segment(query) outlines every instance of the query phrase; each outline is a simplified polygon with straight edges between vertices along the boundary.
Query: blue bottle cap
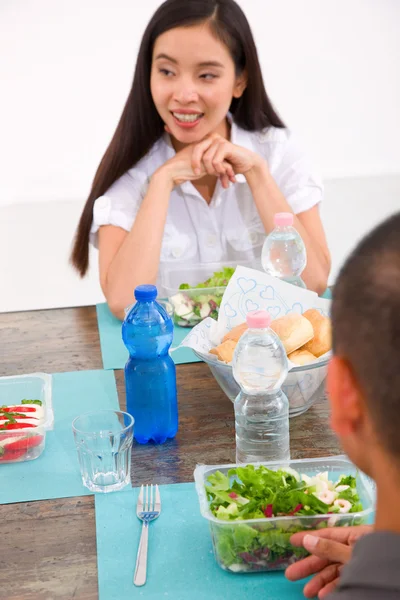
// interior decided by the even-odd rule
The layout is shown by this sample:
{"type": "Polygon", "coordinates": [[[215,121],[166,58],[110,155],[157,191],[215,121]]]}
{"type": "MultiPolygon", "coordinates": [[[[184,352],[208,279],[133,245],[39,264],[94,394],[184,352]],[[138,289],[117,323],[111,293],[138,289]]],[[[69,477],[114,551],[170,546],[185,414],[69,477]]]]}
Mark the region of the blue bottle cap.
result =
{"type": "Polygon", "coordinates": [[[153,285],[146,284],[144,285],[140,285],[135,288],[134,294],[137,301],[152,301],[156,299],[157,295],[157,288],[153,285]]]}

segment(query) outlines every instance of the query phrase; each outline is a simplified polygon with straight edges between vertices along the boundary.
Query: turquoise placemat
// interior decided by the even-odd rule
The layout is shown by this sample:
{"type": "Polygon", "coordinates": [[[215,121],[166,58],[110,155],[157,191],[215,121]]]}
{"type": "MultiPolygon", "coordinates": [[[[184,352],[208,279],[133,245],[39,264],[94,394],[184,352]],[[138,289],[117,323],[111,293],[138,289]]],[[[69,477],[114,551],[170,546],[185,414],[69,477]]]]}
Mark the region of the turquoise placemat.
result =
{"type": "Polygon", "coordinates": [[[0,465],[0,504],[87,495],[91,493],[82,483],[72,430],[72,420],[80,414],[94,409],[119,409],[115,378],[112,371],[81,371],[53,375],[53,389],[54,429],[46,433],[46,445],[44,451],[40,457],[32,461],[0,465]]]}
{"type": "Polygon", "coordinates": [[[119,493],[95,496],[99,591],[99,600],[131,600],[136,598],[144,600],[159,600],[164,598],[174,600],[224,600],[228,598],[244,600],[302,600],[303,583],[289,583],[282,572],[247,574],[235,574],[224,571],[217,564],[214,558],[208,524],[201,516],[194,483],[160,486],[162,511],[158,520],[150,525],[149,537],[148,578],[144,587],[133,586],[133,575],[141,529],[141,523],[134,514],[139,489],[129,489],[119,493]]]}
{"type": "Polygon", "coordinates": [[[332,290],[331,288],[327,288],[323,294],[321,294],[321,296],[322,298],[331,300],[332,298],[332,290]]]}
{"type": "MultiPolygon", "coordinates": [[[[103,363],[104,369],[123,369],[127,360],[128,353],[123,343],[121,335],[121,323],[110,311],[106,303],[96,305],[98,325],[103,363]]],[[[182,348],[170,354],[176,364],[183,364],[187,363],[202,362],[196,356],[190,348],[182,348]]],[[[178,326],[174,326],[174,336],[172,348],[177,347],[186,336],[190,330],[186,328],[182,328],[178,326]]]]}

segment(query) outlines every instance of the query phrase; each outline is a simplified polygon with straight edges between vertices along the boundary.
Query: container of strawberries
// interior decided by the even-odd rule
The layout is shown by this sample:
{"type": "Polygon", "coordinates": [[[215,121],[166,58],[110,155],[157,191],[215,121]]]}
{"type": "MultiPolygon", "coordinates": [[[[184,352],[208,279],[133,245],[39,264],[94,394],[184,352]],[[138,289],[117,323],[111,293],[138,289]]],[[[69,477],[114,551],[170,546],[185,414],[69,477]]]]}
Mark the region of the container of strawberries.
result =
{"type": "Polygon", "coordinates": [[[45,447],[46,430],[53,429],[54,419],[52,404],[52,379],[50,375],[43,373],[35,373],[33,374],[0,378],[0,464],[20,462],[38,458],[42,453],[45,447]]]}

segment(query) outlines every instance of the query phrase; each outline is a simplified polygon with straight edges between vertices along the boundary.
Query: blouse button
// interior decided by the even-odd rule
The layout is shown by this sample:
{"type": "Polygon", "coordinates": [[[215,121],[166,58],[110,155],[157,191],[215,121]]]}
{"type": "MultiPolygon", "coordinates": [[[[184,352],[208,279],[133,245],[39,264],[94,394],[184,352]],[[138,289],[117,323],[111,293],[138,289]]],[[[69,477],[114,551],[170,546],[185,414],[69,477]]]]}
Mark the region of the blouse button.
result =
{"type": "Polygon", "coordinates": [[[258,234],[255,232],[251,232],[250,235],[250,239],[252,243],[256,243],[258,239],[258,234]]]}
{"type": "Polygon", "coordinates": [[[183,252],[182,248],[178,247],[174,247],[176,248],[173,248],[171,253],[174,258],[178,258],[182,256],[183,252]]]}
{"type": "Polygon", "coordinates": [[[214,247],[216,244],[216,236],[212,234],[209,234],[207,238],[207,246],[210,247],[214,247]]]}

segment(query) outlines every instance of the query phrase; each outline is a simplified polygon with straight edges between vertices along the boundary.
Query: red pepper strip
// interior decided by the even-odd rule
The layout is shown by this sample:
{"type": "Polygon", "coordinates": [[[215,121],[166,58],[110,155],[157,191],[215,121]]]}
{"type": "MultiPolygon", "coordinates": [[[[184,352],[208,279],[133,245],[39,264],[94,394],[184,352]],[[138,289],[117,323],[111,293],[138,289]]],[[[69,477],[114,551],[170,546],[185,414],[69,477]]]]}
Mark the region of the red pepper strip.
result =
{"type": "Polygon", "coordinates": [[[301,503],[297,505],[293,510],[294,511],[289,512],[289,515],[292,516],[298,512],[298,511],[302,510],[303,506],[301,503]]]}
{"type": "Polygon", "coordinates": [[[0,431],[2,430],[6,430],[19,429],[31,427],[37,427],[36,425],[28,423],[11,423],[7,422],[3,425],[0,425],[0,431]]]}
{"type": "Polygon", "coordinates": [[[268,504],[264,510],[264,513],[267,518],[272,518],[273,514],[273,506],[272,504],[268,504]]]}

